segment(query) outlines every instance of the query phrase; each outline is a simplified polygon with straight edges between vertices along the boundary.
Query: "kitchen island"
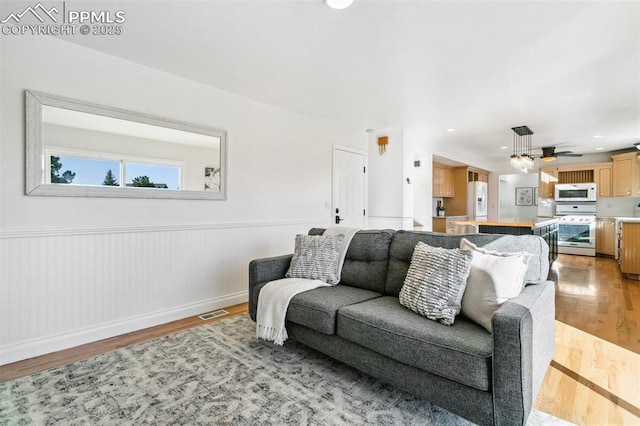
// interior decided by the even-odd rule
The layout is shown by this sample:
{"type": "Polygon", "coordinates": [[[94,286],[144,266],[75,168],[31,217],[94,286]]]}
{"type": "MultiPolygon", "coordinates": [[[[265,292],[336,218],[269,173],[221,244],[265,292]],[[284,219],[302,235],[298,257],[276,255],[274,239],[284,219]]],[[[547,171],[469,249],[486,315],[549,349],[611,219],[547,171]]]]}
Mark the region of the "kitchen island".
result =
{"type": "Polygon", "coordinates": [[[508,218],[497,221],[488,220],[484,221],[465,220],[456,222],[456,227],[474,227],[480,233],[504,234],[515,235],[537,235],[543,238],[549,246],[549,260],[550,264],[556,260],[558,252],[558,219],[546,217],[539,217],[531,219],[526,219],[508,218]]]}

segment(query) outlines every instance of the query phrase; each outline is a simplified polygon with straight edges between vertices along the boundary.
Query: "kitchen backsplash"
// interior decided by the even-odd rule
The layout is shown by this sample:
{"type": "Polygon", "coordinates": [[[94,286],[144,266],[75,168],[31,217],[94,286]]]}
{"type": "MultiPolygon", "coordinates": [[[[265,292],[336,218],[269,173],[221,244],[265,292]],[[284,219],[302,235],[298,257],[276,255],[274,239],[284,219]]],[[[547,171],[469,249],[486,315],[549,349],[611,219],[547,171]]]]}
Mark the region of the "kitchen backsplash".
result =
{"type": "Polygon", "coordinates": [[[615,197],[617,198],[601,198],[596,202],[597,210],[597,216],[602,217],[634,217],[634,207],[637,207],[640,203],[640,198],[615,197]]]}
{"type": "MultiPolygon", "coordinates": [[[[597,216],[600,217],[633,217],[640,214],[640,198],[633,198],[621,197],[619,198],[601,198],[596,202],[597,216]],[[634,211],[635,206],[637,207],[638,214],[634,211]]],[[[538,205],[538,216],[543,217],[550,217],[555,215],[555,201],[552,199],[540,199],[538,205]]]]}

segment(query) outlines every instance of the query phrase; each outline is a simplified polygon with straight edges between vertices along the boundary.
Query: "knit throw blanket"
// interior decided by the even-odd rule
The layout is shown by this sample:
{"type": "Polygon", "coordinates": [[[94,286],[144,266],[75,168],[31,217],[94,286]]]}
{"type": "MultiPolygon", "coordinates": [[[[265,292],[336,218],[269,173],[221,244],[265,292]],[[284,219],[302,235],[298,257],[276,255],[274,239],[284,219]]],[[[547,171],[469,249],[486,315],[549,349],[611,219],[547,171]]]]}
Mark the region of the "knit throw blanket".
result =
{"type": "Polygon", "coordinates": [[[260,292],[257,311],[257,337],[265,340],[272,341],[277,345],[283,345],[288,336],[285,326],[285,319],[288,306],[291,299],[296,295],[303,292],[317,288],[331,285],[319,280],[313,280],[302,278],[286,278],[275,281],[273,281],[264,286],[260,292]]]}
{"type": "MultiPolygon", "coordinates": [[[[288,336],[285,326],[286,313],[291,299],[297,294],[320,287],[330,286],[331,285],[320,280],[301,278],[284,278],[265,284],[259,294],[257,310],[256,333],[258,338],[270,341],[277,345],[283,345],[288,336]]],[[[340,276],[345,256],[351,240],[358,230],[354,228],[340,227],[335,227],[326,229],[323,235],[332,235],[343,234],[345,237],[339,258],[338,269],[338,277],[340,276]]]]}

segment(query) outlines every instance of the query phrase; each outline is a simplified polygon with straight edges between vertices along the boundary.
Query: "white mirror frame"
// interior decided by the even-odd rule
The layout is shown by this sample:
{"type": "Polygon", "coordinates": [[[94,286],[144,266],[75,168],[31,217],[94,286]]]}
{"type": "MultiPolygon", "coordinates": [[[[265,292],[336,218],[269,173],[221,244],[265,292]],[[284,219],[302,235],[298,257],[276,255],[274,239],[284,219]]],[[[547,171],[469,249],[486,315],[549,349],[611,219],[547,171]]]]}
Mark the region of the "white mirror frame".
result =
{"type": "Polygon", "coordinates": [[[227,131],[130,111],[34,91],[26,90],[26,195],[128,198],[194,199],[227,200],[227,131]],[[220,191],[205,191],[144,188],[129,188],[102,186],[90,186],[51,184],[46,184],[45,157],[42,112],[44,105],[151,125],[220,138],[220,191]]]}

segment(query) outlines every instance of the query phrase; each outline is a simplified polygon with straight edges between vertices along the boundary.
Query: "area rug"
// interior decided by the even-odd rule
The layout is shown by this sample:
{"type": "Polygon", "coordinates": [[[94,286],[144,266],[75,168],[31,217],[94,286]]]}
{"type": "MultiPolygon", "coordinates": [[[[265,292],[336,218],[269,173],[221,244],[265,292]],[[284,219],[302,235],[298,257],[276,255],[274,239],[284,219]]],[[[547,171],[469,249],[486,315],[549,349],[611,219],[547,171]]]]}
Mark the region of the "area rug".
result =
{"type": "MultiPolygon", "coordinates": [[[[467,425],[471,423],[440,408],[380,382],[291,340],[281,347],[255,339],[255,323],[243,314],[36,374],[0,384],[0,425],[27,424],[136,424],[335,425],[467,425]]],[[[535,410],[529,419],[529,425],[564,425],[568,423],[535,410]]]]}

